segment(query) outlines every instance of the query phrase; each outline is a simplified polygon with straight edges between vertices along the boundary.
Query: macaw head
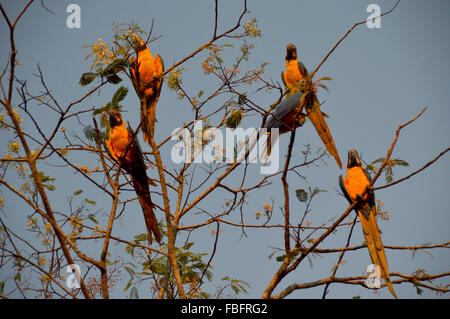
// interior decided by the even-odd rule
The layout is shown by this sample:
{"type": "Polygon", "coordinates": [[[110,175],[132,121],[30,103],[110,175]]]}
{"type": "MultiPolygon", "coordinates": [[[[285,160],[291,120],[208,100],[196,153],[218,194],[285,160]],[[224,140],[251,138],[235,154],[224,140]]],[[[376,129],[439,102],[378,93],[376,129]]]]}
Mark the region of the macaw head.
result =
{"type": "Polygon", "coordinates": [[[360,159],[356,150],[350,150],[348,153],[348,157],[347,168],[351,168],[356,166],[361,167],[362,165],[360,159]]]}
{"type": "Polygon", "coordinates": [[[146,46],[146,42],[142,39],[140,35],[136,33],[132,33],[130,37],[132,44],[136,51],[137,51],[142,48],[145,48],[146,46]]]}
{"type": "Polygon", "coordinates": [[[110,123],[110,127],[113,128],[117,126],[121,126],[123,124],[123,120],[121,114],[117,111],[112,109],[108,111],[108,112],[110,123]]]}
{"type": "Polygon", "coordinates": [[[297,49],[295,45],[291,43],[289,43],[286,48],[286,55],[285,59],[288,60],[294,60],[298,58],[297,53],[297,49]]]}

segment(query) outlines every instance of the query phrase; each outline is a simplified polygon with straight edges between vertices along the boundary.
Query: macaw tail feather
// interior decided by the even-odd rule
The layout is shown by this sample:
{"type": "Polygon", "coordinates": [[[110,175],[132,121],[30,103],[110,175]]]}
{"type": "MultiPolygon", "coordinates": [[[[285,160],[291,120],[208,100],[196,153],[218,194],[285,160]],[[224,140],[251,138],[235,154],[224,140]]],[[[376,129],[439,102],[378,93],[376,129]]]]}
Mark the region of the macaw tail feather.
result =
{"type": "Polygon", "coordinates": [[[334,157],[339,167],[342,169],[342,163],[339,156],[338,152],[331,134],[329,129],[324,119],[323,113],[319,109],[313,110],[308,110],[307,108],[307,112],[310,119],[315,128],[329,153],[334,157]]]}
{"type": "Polygon", "coordinates": [[[150,137],[155,135],[153,134],[154,130],[156,117],[155,112],[156,102],[158,101],[154,101],[154,103],[149,103],[147,98],[145,96],[141,101],[141,121],[143,136],[144,141],[148,143],[150,146],[150,137]]]}
{"type": "Polygon", "coordinates": [[[133,176],[133,184],[139,201],[141,205],[142,209],[147,230],[149,244],[153,243],[152,242],[152,232],[158,242],[162,241],[161,240],[161,234],[159,230],[157,220],[153,210],[153,205],[151,201],[148,182],[147,177],[142,175],[133,176]]]}
{"type": "MultiPolygon", "coordinates": [[[[153,136],[154,130],[154,126],[156,119],[155,109],[159,99],[163,82],[163,77],[154,80],[146,84],[146,85],[143,89],[143,94],[140,95],[141,103],[141,119],[143,135],[145,141],[150,145],[150,137],[153,136]]],[[[163,62],[160,56],[156,54],[155,63],[155,76],[160,75],[164,71],[164,67],[163,62]]]]}
{"type": "Polygon", "coordinates": [[[269,130],[266,134],[267,134],[266,145],[265,143],[265,148],[261,153],[261,154],[265,154],[268,157],[270,157],[272,150],[272,142],[276,144],[277,143],[279,138],[278,133],[277,135],[271,134],[273,133],[269,130]]]}
{"type": "Polygon", "coordinates": [[[358,211],[359,216],[363,230],[363,232],[372,262],[380,267],[381,273],[384,280],[389,290],[394,297],[397,298],[397,296],[390,281],[389,276],[389,271],[386,256],[384,251],[384,247],[382,243],[379,230],[376,222],[375,211],[375,206],[372,206],[371,210],[369,214],[368,219],[362,211],[358,211]]]}

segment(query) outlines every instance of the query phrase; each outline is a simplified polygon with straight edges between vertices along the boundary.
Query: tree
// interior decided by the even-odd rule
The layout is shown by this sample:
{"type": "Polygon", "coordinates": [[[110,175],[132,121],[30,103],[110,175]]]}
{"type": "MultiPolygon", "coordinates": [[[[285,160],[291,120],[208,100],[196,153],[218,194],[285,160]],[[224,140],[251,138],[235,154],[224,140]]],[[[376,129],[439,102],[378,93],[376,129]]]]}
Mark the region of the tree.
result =
{"type": "MultiPolygon", "coordinates": [[[[46,82],[44,71],[38,65],[36,77],[41,85],[39,90],[30,87],[31,78],[15,75],[18,64],[15,31],[23,16],[32,6],[30,0],[14,20],[0,4],[3,17],[9,28],[9,60],[1,75],[3,111],[0,115],[2,133],[8,141],[8,153],[0,159],[0,190],[19,199],[21,211],[2,211],[6,215],[19,213],[28,219],[26,227],[16,230],[1,219],[1,268],[9,270],[9,275],[0,277],[0,296],[5,297],[18,295],[44,298],[109,298],[118,279],[128,278],[125,288],[130,297],[139,297],[138,287],[145,283],[145,297],[160,298],[218,298],[245,293],[250,287],[244,278],[214,278],[213,261],[218,249],[219,240],[229,227],[240,229],[244,236],[249,228],[273,229],[283,238],[284,247],[273,252],[280,265],[275,274],[266,274],[267,285],[262,298],[283,298],[296,290],[324,286],[324,298],[332,283],[366,286],[366,276],[335,277],[346,252],[366,249],[364,245],[350,247],[350,239],[358,220],[352,216],[353,203],[343,212],[335,212],[335,220],[313,226],[307,219],[311,211],[311,204],[323,190],[319,188],[293,189],[288,179],[292,176],[302,178],[311,165],[324,163],[328,155],[320,149],[307,144],[301,152],[293,150],[296,135],[292,132],[282,170],[266,175],[253,174],[249,161],[238,162],[239,153],[247,160],[251,153],[248,141],[240,140],[233,150],[234,161],[224,161],[223,143],[214,133],[226,128],[235,133],[246,118],[259,118],[262,127],[273,109],[285,96],[286,92],[279,83],[265,78],[265,61],[255,68],[250,67],[249,58],[253,50],[252,39],[261,36],[257,20],[251,17],[245,0],[242,4],[242,11],[225,31],[219,31],[219,2],[214,2],[214,22],[211,39],[165,69],[161,76],[165,81],[164,94],[177,94],[181,103],[187,103],[192,109],[192,118],[176,119],[179,129],[162,139],[150,138],[149,145],[142,143],[146,163],[153,181],[151,192],[155,207],[162,213],[158,215],[163,237],[161,244],[147,245],[147,234],[130,230],[125,237],[114,233],[114,227],[137,210],[137,201],[128,177],[104,146],[109,130],[106,112],[111,109],[126,110],[133,106],[122,105],[130,90],[130,60],[136,54],[130,36],[137,33],[151,46],[157,47],[159,37],[154,35],[152,22],[149,32],[135,23],[113,24],[113,34],[110,42],[99,39],[97,43],[87,46],[90,70],[81,74],[79,84],[85,88],[85,93],[66,105],[60,102],[46,82]],[[329,277],[303,283],[292,283],[277,294],[272,293],[289,273],[302,271],[298,267],[311,257],[336,253],[338,257],[329,277]],[[252,194],[259,192],[277,178],[282,178],[282,189],[280,195],[261,205],[261,212],[256,212],[258,224],[247,223],[245,211],[252,194]],[[188,90],[182,80],[188,66],[202,69],[203,74],[218,82],[217,87],[209,92],[188,90]],[[177,140],[187,153],[192,151],[192,159],[174,168],[167,158],[178,149],[171,148],[170,140],[177,140]],[[345,247],[324,249],[317,246],[341,229],[349,232],[345,247]],[[200,234],[211,234],[211,249],[206,253],[196,251],[196,242],[190,238],[200,234]],[[79,282],[79,288],[66,285],[73,263],[84,269],[79,282]],[[278,97],[267,105],[256,102],[255,96],[275,92],[278,97]],[[292,216],[293,193],[305,207],[303,214],[292,216]],[[283,223],[272,222],[277,202],[282,202],[283,223]],[[75,190],[67,191],[65,177],[75,173],[75,190]],[[196,163],[204,152],[213,153],[211,162],[196,163]],[[68,199],[63,207],[55,201],[55,197],[68,199]],[[192,59],[202,56],[201,66],[195,65],[192,59]],[[205,288],[208,281],[214,283],[217,289],[205,288]],[[228,176],[239,176],[239,182],[229,181],[228,176]],[[114,88],[113,96],[105,95],[107,88],[114,88]],[[67,128],[84,128],[70,133],[67,128]],[[53,119],[50,127],[46,122],[47,117],[53,119]],[[215,203],[215,209],[210,209],[210,202],[215,203]],[[95,98],[94,106],[89,101],[95,98]]],[[[386,154],[366,165],[375,174],[370,187],[374,191],[405,182],[431,165],[449,151],[448,147],[422,167],[399,179],[393,181],[393,168],[409,165],[405,160],[390,159],[401,130],[420,118],[425,109],[412,119],[400,125],[386,154]],[[379,186],[374,185],[384,172],[387,184],[379,186]]],[[[447,286],[433,285],[432,280],[449,276],[449,272],[431,275],[422,270],[413,274],[391,273],[393,284],[412,283],[419,294],[425,288],[445,294],[447,286]]],[[[364,21],[356,24],[341,38],[315,69],[304,90],[315,91],[325,87],[322,82],[331,78],[317,75],[322,65],[347,36],[364,21]]],[[[387,249],[410,250],[450,248],[448,242],[431,245],[413,246],[386,246],[387,249]]],[[[141,124],[132,128],[132,134],[140,139],[141,124]]],[[[163,109],[159,103],[156,107],[156,119],[163,109]]],[[[383,203],[379,201],[378,212],[383,217],[383,203]]]]}

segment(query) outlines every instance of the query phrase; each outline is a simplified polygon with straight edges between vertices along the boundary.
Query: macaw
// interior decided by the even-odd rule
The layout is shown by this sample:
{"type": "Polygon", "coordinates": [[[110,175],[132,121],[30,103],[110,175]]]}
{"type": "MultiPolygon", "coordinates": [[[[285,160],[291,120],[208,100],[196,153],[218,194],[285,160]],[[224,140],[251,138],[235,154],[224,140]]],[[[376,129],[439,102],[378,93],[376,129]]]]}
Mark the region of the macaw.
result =
{"type": "Polygon", "coordinates": [[[110,153],[115,160],[121,163],[121,167],[130,175],[132,183],[143,211],[148,236],[148,240],[151,245],[152,241],[152,232],[159,243],[161,239],[161,234],[159,230],[156,217],[153,210],[153,204],[150,195],[148,178],[142,152],[137,139],[133,138],[132,132],[130,128],[127,129],[120,113],[114,110],[108,112],[110,124],[110,130],[108,139],[106,141],[106,145],[110,153]]]}
{"type": "MultiPolygon", "coordinates": [[[[330,131],[324,119],[327,115],[320,110],[316,95],[314,92],[309,92],[305,99],[304,103],[306,115],[301,108],[299,111],[296,106],[299,106],[302,94],[298,93],[294,93],[291,97],[286,98],[285,102],[281,102],[272,114],[272,118],[269,118],[265,127],[268,129],[278,126],[273,126],[273,121],[281,121],[287,124],[287,128],[284,132],[288,131],[304,124],[306,116],[310,119],[328,151],[335,159],[339,167],[342,168],[342,163],[330,131]]],[[[286,53],[285,62],[286,72],[281,73],[282,79],[288,90],[292,89],[301,81],[308,77],[308,72],[305,66],[298,59],[297,49],[294,44],[289,43],[286,48],[286,53]]],[[[284,130],[280,130],[281,135],[284,130]]]]}
{"type": "Polygon", "coordinates": [[[153,129],[155,121],[155,108],[159,99],[163,78],[154,78],[163,73],[164,69],[163,60],[159,55],[153,56],[145,42],[138,34],[133,33],[131,37],[134,49],[135,49],[137,58],[133,57],[130,66],[130,73],[132,82],[141,101],[141,121],[144,140],[148,143],[150,143],[149,137],[153,135],[153,129]]]}
{"type": "Polygon", "coordinates": [[[358,215],[360,219],[365,239],[372,262],[380,267],[381,273],[388,288],[392,295],[397,298],[396,294],[389,279],[389,271],[386,257],[375,215],[376,209],[374,191],[368,191],[362,196],[371,181],[370,173],[363,169],[360,159],[356,150],[351,150],[348,152],[347,173],[346,179],[339,175],[339,184],[342,191],[347,200],[351,203],[357,200],[357,206],[355,206],[355,211],[358,215]]]}
{"type": "Polygon", "coordinates": [[[289,95],[284,99],[280,103],[268,118],[264,126],[266,129],[278,128],[280,134],[282,134],[295,129],[296,128],[303,125],[306,120],[306,114],[299,112],[297,120],[295,117],[295,110],[299,104],[300,99],[302,98],[303,92],[296,92],[296,93],[289,95]]]}
{"type": "Polygon", "coordinates": [[[289,43],[286,48],[286,54],[285,61],[286,73],[281,71],[282,80],[286,87],[290,87],[294,84],[304,79],[308,76],[308,72],[306,68],[302,62],[298,60],[297,49],[295,45],[291,43],[289,43]]]}

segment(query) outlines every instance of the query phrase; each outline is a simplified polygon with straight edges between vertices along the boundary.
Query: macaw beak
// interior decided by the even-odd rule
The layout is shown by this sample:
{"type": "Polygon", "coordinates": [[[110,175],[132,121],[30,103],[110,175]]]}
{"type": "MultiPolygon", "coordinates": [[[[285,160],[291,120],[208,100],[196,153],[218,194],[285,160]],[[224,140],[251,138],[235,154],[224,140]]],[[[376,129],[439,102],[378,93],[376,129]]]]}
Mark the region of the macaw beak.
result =
{"type": "Polygon", "coordinates": [[[291,43],[289,43],[286,48],[286,60],[293,60],[297,58],[297,49],[295,45],[291,43]]]}
{"type": "Polygon", "coordinates": [[[119,112],[115,110],[109,110],[108,112],[110,123],[110,127],[120,126],[122,123],[122,118],[119,112]]]}
{"type": "Polygon", "coordinates": [[[362,165],[357,152],[356,150],[350,150],[348,153],[348,159],[347,168],[349,168],[357,166],[362,166],[362,165]]]}

